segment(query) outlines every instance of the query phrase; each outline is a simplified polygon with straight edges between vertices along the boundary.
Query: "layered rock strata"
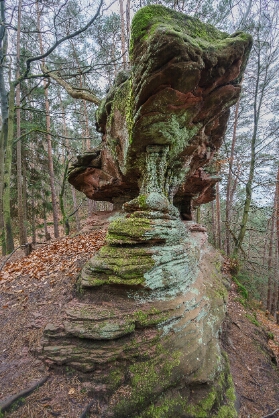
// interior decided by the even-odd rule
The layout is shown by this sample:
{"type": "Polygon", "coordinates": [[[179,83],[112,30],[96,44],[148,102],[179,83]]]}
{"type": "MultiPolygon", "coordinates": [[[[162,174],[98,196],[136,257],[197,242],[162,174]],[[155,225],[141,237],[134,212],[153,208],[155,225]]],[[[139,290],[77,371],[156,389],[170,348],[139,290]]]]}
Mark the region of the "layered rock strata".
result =
{"type": "Polygon", "coordinates": [[[100,417],[203,417],[216,416],[236,417],[234,406],[234,390],[226,357],[221,351],[219,341],[221,326],[225,316],[228,282],[221,272],[222,257],[208,245],[206,234],[190,222],[185,225],[178,220],[152,219],[147,229],[137,222],[129,224],[129,231],[119,227],[124,217],[113,220],[109,228],[108,243],[83,269],[79,283],[83,295],[70,302],[60,323],[47,325],[44,335],[42,356],[50,366],[64,365],[90,374],[91,388],[97,397],[100,389],[108,401],[100,413],[100,417]],[[222,410],[227,415],[219,415],[222,410]]]}
{"type": "Polygon", "coordinates": [[[166,197],[190,217],[192,199],[195,205],[208,202],[214,198],[214,186],[219,179],[219,166],[216,152],[220,147],[226,128],[230,108],[238,99],[241,90],[240,83],[251,45],[251,37],[239,31],[231,36],[197,20],[161,6],[148,6],[140,10],[133,19],[130,57],[132,71],[118,74],[113,86],[99,108],[97,114],[97,128],[103,135],[102,143],[99,149],[88,153],[73,164],[69,174],[69,182],[94,200],[107,200],[119,206],[137,196],[141,193],[146,161],[146,147],[150,145],[158,145],[167,147],[167,165],[164,180],[166,197]]]}
{"type": "Polygon", "coordinates": [[[221,273],[221,258],[207,243],[206,233],[203,228],[190,222],[183,222],[180,218],[191,219],[192,200],[196,206],[214,199],[214,185],[218,179],[218,161],[213,159],[225,132],[229,108],[239,97],[241,79],[251,44],[251,38],[241,32],[230,36],[194,19],[160,6],[149,6],[140,10],[133,19],[131,45],[131,72],[119,75],[113,87],[98,109],[98,126],[103,135],[102,147],[79,158],[70,170],[69,181],[89,197],[98,200],[108,200],[124,209],[110,221],[105,246],[84,266],[78,284],[81,296],[70,303],[60,323],[47,325],[44,335],[42,355],[50,365],[67,365],[90,374],[93,392],[101,387],[103,395],[107,401],[100,410],[100,417],[220,417],[236,417],[234,406],[234,390],[226,357],[220,350],[219,336],[225,313],[228,283],[221,273]]]}

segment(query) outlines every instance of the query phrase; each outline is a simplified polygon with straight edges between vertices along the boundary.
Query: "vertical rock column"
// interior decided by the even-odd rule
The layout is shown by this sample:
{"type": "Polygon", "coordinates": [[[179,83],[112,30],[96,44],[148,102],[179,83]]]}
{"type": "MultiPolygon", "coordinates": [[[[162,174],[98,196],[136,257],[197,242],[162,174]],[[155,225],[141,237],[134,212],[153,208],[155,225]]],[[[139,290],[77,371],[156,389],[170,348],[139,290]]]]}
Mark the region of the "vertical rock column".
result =
{"type": "Polygon", "coordinates": [[[167,171],[168,171],[167,160],[169,149],[169,145],[148,145],[146,149],[144,169],[142,171],[142,176],[139,196],[131,201],[124,204],[124,210],[129,213],[134,212],[135,217],[145,217],[154,219],[156,218],[175,219],[179,217],[179,213],[175,207],[170,203],[168,198],[169,194],[168,186],[167,171]],[[136,214],[137,211],[141,213],[136,214]]]}
{"type": "Polygon", "coordinates": [[[104,284],[140,285],[145,288],[152,289],[163,288],[176,285],[181,282],[185,283],[186,274],[180,274],[198,261],[189,260],[195,258],[199,252],[196,246],[191,243],[187,232],[179,217],[179,211],[168,201],[167,160],[169,147],[164,145],[148,145],[146,149],[145,167],[142,172],[140,195],[136,198],[124,204],[124,212],[110,223],[107,236],[107,244],[89,262],[82,271],[81,280],[81,287],[88,287],[97,286],[104,284]],[[191,249],[187,255],[186,247],[191,249]],[[184,260],[186,264],[182,266],[184,260]]]}
{"type": "Polygon", "coordinates": [[[154,192],[161,194],[165,194],[165,175],[167,167],[167,155],[169,150],[169,146],[159,145],[148,145],[146,148],[146,169],[143,175],[143,179],[140,194],[148,194],[154,192]]]}

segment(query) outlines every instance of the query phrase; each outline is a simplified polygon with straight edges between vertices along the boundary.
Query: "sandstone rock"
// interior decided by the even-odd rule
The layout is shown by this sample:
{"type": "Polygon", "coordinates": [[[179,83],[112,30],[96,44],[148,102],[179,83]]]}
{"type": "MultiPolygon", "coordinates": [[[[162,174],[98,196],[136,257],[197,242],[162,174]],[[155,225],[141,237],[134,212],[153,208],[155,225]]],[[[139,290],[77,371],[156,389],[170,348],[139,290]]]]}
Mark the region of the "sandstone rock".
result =
{"type": "MultiPolygon", "coordinates": [[[[219,347],[219,334],[224,317],[227,297],[226,282],[220,271],[222,260],[219,254],[209,247],[206,241],[206,232],[196,231],[188,235],[193,246],[199,244],[199,250],[196,256],[197,263],[191,267],[183,260],[180,273],[181,283],[161,281],[159,287],[151,290],[145,286],[132,288],[131,285],[121,288],[110,285],[102,285],[94,286],[94,292],[87,294],[87,301],[83,302],[73,301],[67,308],[62,331],[61,326],[50,325],[45,329],[42,356],[49,364],[66,365],[82,371],[92,372],[92,384],[102,383],[107,385],[107,396],[111,396],[110,407],[103,416],[137,416],[138,411],[150,410],[152,404],[155,411],[160,410],[162,402],[168,405],[169,413],[161,416],[184,416],[186,411],[198,408],[198,415],[192,414],[185,416],[211,416],[210,408],[207,412],[202,404],[198,407],[196,401],[191,403],[191,388],[202,397],[219,399],[221,404],[227,402],[222,394],[230,377],[227,364],[219,347]],[[121,396],[128,383],[130,398],[121,396]],[[175,405],[170,399],[176,399],[175,405]]],[[[159,279],[162,273],[157,273],[159,279]]]]}
{"type": "Polygon", "coordinates": [[[152,157],[152,147],[160,146],[157,151],[158,163],[164,165],[159,183],[166,196],[186,215],[191,216],[191,202],[194,197],[194,206],[214,199],[214,185],[219,179],[218,173],[219,169],[218,162],[214,160],[226,129],[230,106],[236,102],[240,93],[240,83],[251,45],[251,37],[241,32],[236,33],[231,36],[197,20],[161,6],[149,6],[138,11],[132,24],[131,59],[132,69],[130,73],[120,74],[98,111],[97,123],[99,131],[103,133],[103,141],[99,150],[95,150],[78,159],[69,173],[69,181],[90,198],[114,202],[118,207],[142,193],[146,183],[145,174],[148,164],[156,170],[154,161],[156,151],[152,157]],[[149,159],[145,157],[149,146],[149,159]]]}
{"type": "Polygon", "coordinates": [[[161,6],[148,6],[137,12],[132,25],[131,52],[132,71],[120,74],[98,110],[98,128],[103,134],[103,141],[100,148],[80,157],[70,170],[69,181],[89,197],[98,200],[107,200],[124,209],[110,222],[105,246],[84,266],[78,282],[82,301],[74,301],[65,309],[65,317],[57,324],[51,324],[45,329],[42,356],[49,365],[68,365],[84,372],[92,372],[92,387],[101,386],[108,401],[100,413],[100,417],[169,417],[236,417],[234,406],[234,390],[227,359],[220,349],[219,336],[225,315],[228,283],[221,272],[222,257],[208,245],[205,228],[191,222],[183,222],[180,217],[191,220],[191,207],[214,199],[214,184],[219,180],[218,163],[213,159],[225,132],[229,108],[239,97],[241,79],[251,45],[251,37],[240,32],[230,36],[196,20],[161,6]]]}

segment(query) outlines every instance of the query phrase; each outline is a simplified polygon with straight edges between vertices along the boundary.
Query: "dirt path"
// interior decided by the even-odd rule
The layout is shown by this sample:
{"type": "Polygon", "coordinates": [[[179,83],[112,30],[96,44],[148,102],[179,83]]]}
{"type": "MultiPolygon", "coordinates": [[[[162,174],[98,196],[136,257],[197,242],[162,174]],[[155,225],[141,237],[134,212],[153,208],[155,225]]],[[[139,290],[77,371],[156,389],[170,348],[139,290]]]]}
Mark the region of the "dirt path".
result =
{"type": "MultiPolygon", "coordinates": [[[[271,321],[265,321],[265,324],[260,323],[264,316],[261,311],[256,312],[243,307],[238,301],[239,296],[236,290],[236,286],[233,282],[228,305],[228,319],[225,325],[224,341],[224,347],[229,356],[231,368],[237,394],[239,413],[239,418],[259,418],[269,414],[279,408],[279,370],[277,365],[276,356],[269,345],[269,336],[268,331],[271,321]]],[[[279,331],[272,343],[279,348],[279,331]]],[[[274,413],[273,418],[279,417],[279,413],[274,413]]],[[[279,330],[279,326],[274,325],[279,330]]]]}

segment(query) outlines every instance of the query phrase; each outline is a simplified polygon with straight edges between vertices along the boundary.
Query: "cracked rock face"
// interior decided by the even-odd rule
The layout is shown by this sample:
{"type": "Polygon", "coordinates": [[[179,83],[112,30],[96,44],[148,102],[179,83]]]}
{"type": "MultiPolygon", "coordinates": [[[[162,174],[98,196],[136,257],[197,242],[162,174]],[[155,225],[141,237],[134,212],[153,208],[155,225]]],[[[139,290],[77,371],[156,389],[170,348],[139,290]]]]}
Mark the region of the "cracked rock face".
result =
{"type": "Polygon", "coordinates": [[[107,401],[100,411],[100,417],[170,418],[175,417],[236,417],[234,389],[226,356],[220,349],[219,336],[225,313],[228,284],[221,271],[222,260],[219,254],[208,245],[205,229],[190,222],[183,222],[180,218],[191,219],[191,207],[214,199],[214,184],[219,180],[217,166],[214,156],[220,145],[225,131],[230,106],[236,102],[240,93],[240,83],[251,44],[251,38],[241,32],[230,36],[194,19],[160,6],[147,6],[136,13],[132,26],[131,51],[132,72],[120,74],[98,110],[98,128],[104,134],[101,147],[79,158],[70,170],[69,181],[89,197],[98,200],[108,200],[119,206],[123,206],[123,212],[111,219],[105,244],[84,267],[79,279],[80,299],[72,301],[65,310],[65,315],[58,324],[49,324],[45,330],[41,356],[51,365],[68,365],[84,372],[92,373],[92,390],[100,386],[107,401]]]}
{"type": "Polygon", "coordinates": [[[98,200],[107,200],[119,205],[132,199],[142,192],[142,186],[145,180],[147,146],[161,146],[161,153],[165,154],[164,181],[164,194],[184,213],[187,208],[188,216],[191,216],[191,200],[197,205],[214,199],[214,185],[219,180],[218,165],[215,155],[221,144],[226,128],[230,108],[238,99],[241,90],[240,83],[251,45],[251,36],[239,32],[231,36],[199,21],[161,6],[148,6],[140,10],[133,19],[130,58],[132,71],[119,74],[113,86],[101,104],[97,113],[98,130],[104,134],[100,150],[89,153],[75,163],[69,172],[69,182],[82,191],[90,198],[98,200]]]}

